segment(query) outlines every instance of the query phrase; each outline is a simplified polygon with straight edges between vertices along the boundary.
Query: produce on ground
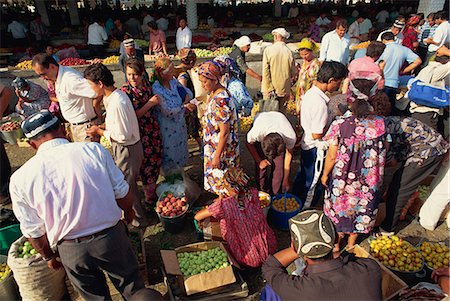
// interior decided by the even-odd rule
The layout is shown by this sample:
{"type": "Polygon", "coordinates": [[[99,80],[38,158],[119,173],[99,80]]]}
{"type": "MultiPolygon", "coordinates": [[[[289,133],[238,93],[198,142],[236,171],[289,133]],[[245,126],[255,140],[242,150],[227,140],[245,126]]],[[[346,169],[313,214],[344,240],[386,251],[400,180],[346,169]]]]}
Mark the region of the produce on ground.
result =
{"type": "Polygon", "coordinates": [[[285,197],[282,197],[272,202],[272,207],[278,211],[281,212],[292,212],[297,210],[300,208],[300,204],[298,203],[294,197],[286,197],[286,208],[285,205],[285,197]]]}
{"type": "Polygon", "coordinates": [[[82,65],[86,65],[90,64],[85,60],[80,58],[74,58],[70,57],[72,58],[66,58],[58,63],[61,65],[66,66],[74,66],[82,65]]]}
{"type": "Polygon", "coordinates": [[[449,249],[446,245],[439,243],[427,242],[423,242],[420,249],[423,257],[427,266],[433,269],[438,269],[442,267],[449,267],[450,257],[450,253],[449,249]]]}
{"type": "Polygon", "coordinates": [[[3,132],[8,132],[16,130],[20,128],[21,126],[19,122],[13,121],[9,121],[0,126],[0,131],[3,132]]]}
{"type": "Polygon", "coordinates": [[[265,34],[263,36],[263,40],[267,42],[273,42],[274,40],[274,38],[272,34],[270,33],[265,34]]]}
{"type": "Polygon", "coordinates": [[[177,256],[180,268],[184,276],[190,276],[194,275],[224,268],[230,265],[226,252],[220,248],[216,247],[205,251],[187,252],[178,253],[177,256]]]}
{"type": "Polygon", "coordinates": [[[215,57],[221,55],[226,55],[230,53],[232,49],[231,47],[219,47],[217,50],[213,51],[212,50],[195,48],[194,51],[197,57],[215,57]]]}
{"type": "Polygon", "coordinates": [[[119,56],[113,56],[115,55],[111,56],[110,56],[104,59],[103,59],[102,63],[105,64],[118,64],[119,62],[119,56]]]}
{"type": "Polygon", "coordinates": [[[17,253],[18,257],[26,259],[34,255],[38,254],[38,253],[32,246],[30,242],[26,241],[25,241],[23,245],[18,248],[17,253]]]}
{"type": "Polygon", "coordinates": [[[9,267],[6,263],[0,263],[0,282],[4,280],[10,273],[11,271],[9,267]]]}
{"type": "Polygon", "coordinates": [[[413,272],[421,270],[423,266],[423,261],[420,252],[408,242],[399,238],[400,237],[394,235],[392,236],[381,236],[370,242],[371,253],[381,262],[386,266],[392,269],[405,272],[413,272]]]}
{"type": "Polygon", "coordinates": [[[155,210],[159,214],[164,217],[175,217],[179,216],[183,214],[187,211],[188,207],[186,198],[184,197],[175,197],[172,193],[168,193],[165,198],[159,201],[155,210]]]}
{"type": "Polygon", "coordinates": [[[32,68],[32,60],[28,60],[21,62],[16,65],[15,67],[22,70],[31,70],[32,68]]]}
{"type": "Polygon", "coordinates": [[[261,206],[261,208],[265,208],[269,206],[270,204],[270,196],[265,194],[260,194],[259,197],[260,202],[261,206]]]}

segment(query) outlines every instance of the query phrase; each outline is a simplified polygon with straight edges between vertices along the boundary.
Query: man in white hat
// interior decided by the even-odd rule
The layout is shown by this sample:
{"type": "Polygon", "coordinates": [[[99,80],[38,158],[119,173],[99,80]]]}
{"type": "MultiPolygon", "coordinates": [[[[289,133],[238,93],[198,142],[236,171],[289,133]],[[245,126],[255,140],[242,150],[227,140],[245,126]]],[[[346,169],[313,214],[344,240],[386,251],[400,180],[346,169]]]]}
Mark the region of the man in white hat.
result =
{"type": "Polygon", "coordinates": [[[262,82],[261,90],[265,100],[269,99],[273,93],[274,93],[279,102],[279,110],[284,113],[286,109],[287,100],[289,99],[291,88],[291,79],[295,73],[295,62],[292,51],[286,46],[285,41],[291,35],[283,28],[277,28],[272,31],[274,38],[274,44],[266,48],[263,53],[262,82]]]}
{"type": "Polygon", "coordinates": [[[262,77],[252,69],[248,67],[245,57],[245,53],[249,52],[251,43],[250,37],[246,36],[241,36],[239,39],[235,40],[232,49],[231,53],[229,55],[237,64],[241,72],[239,78],[244,85],[246,84],[246,76],[247,74],[260,82],[262,81],[262,77]]]}
{"type": "Polygon", "coordinates": [[[403,35],[401,31],[405,25],[405,23],[404,22],[400,20],[396,20],[393,24],[391,28],[385,30],[380,33],[377,38],[377,41],[382,42],[382,40],[381,36],[386,32],[392,32],[394,36],[394,40],[396,43],[401,45],[403,40],[403,35]]]}
{"type": "Polygon", "coordinates": [[[140,49],[136,49],[134,39],[130,38],[123,41],[125,52],[120,56],[119,60],[119,64],[121,68],[121,69],[125,74],[125,69],[126,61],[129,59],[134,58],[140,61],[145,65],[144,56],[144,52],[140,49]]]}

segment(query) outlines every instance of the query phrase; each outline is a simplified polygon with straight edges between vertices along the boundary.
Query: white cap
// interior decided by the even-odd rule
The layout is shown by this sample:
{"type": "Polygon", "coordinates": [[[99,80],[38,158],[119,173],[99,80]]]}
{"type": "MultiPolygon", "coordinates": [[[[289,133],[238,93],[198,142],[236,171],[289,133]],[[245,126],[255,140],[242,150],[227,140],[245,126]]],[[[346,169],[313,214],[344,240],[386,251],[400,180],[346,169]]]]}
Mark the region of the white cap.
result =
{"type": "Polygon", "coordinates": [[[272,34],[278,34],[282,37],[286,39],[288,39],[290,35],[289,32],[287,32],[285,28],[277,28],[271,31],[272,34]]]}
{"type": "Polygon", "coordinates": [[[240,38],[234,41],[234,45],[235,45],[240,48],[241,47],[248,45],[252,44],[251,43],[251,41],[249,37],[247,36],[241,36],[240,38]]]}
{"type": "Polygon", "coordinates": [[[131,39],[127,39],[123,41],[124,47],[133,47],[135,46],[134,39],[130,38],[131,39]]]}

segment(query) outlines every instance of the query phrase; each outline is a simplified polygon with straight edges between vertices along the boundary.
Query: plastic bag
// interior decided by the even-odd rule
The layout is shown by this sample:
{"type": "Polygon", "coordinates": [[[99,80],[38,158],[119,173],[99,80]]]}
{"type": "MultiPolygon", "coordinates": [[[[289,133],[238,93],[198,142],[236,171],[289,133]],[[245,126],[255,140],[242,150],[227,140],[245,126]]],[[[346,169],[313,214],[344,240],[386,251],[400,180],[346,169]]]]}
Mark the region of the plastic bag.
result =
{"type": "Polygon", "coordinates": [[[200,187],[183,171],[183,172],[176,174],[166,175],[164,181],[159,183],[156,189],[156,193],[158,197],[165,192],[169,191],[176,195],[184,195],[191,206],[199,197],[202,191],[200,187]]]}

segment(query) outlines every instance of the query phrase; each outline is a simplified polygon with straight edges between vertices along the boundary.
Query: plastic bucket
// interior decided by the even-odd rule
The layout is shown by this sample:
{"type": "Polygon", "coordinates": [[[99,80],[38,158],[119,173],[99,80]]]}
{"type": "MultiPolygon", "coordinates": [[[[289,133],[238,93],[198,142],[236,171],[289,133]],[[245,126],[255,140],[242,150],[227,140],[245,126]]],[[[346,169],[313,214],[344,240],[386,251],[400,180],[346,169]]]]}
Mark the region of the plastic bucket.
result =
{"type": "Polygon", "coordinates": [[[273,197],[271,203],[270,207],[269,216],[272,221],[275,225],[277,227],[283,230],[288,230],[289,228],[289,224],[288,220],[296,215],[301,211],[303,204],[301,200],[296,196],[291,194],[286,194],[286,197],[290,198],[294,198],[299,204],[300,205],[298,209],[294,211],[288,212],[283,212],[276,210],[273,206],[273,202],[276,200],[284,197],[284,194],[280,194],[273,197]]]}
{"type": "Polygon", "coordinates": [[[22,236],[22,235],[19,224],[15,224],[0,229],[0,255],[7,255],[8,253],[9,248],[14,241],[15,241],[22,236]]]}
{"type": "MultiPolygon", "coordinates": [[[[11,270],[9,274],[4,280],[0,281],[0,300],[20,300],[20,296],[18,291],[18,287],[15,281],[13,275],[11,270]]],[[[7,261],[7,256],[1,255],[0,256],[0,263],[6,263],[7,261]]]]}
{"type": "Polygon", "coordinates": [[[184,229],[183,228],[186,218],[187,213],[189,208],[184,212],[184,213],[178,216],[174,217],[166,217],[162,216],[158,213],[159,220],[160,220],[164,227],[165,231],[170,232],[168,233],[175,234],[180,232],[184,229]]]}

